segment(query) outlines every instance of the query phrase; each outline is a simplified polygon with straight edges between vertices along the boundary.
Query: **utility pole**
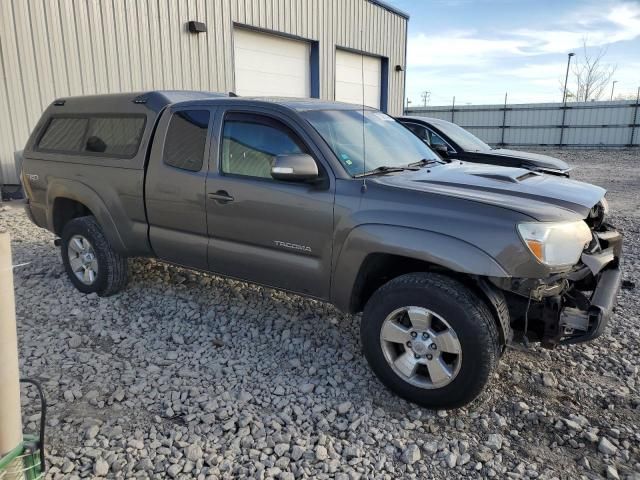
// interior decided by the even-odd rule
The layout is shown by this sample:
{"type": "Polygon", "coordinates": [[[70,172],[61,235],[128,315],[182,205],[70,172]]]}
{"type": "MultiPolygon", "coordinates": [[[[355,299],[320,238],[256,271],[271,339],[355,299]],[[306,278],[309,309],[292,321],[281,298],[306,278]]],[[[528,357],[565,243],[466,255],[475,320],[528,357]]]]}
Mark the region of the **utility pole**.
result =
{"type": "Polygon", "coordinates": [[[612,86],[610,100],[611,101],[613,100],[613,96],[615,85],[615,84],[619,81],[615,80],[612,82],[612,86]]]}
{"type": "Polygon", "coordinates": [[[567,93],[567,88],[568,76],[571,59],[575,54],[574,52],[570,52],[569,54],[568,52],[568,58],[566,72],[564,85],[563,94],[563,103],[565,103],[566,105],[567,93]]]}
{"type": "Polygon", "coordinates": [[[425,107],[428,105],[430,98],[431,91],[423,91],[421,95],[421,98],[423,103],[423,107],[425,107]]]}

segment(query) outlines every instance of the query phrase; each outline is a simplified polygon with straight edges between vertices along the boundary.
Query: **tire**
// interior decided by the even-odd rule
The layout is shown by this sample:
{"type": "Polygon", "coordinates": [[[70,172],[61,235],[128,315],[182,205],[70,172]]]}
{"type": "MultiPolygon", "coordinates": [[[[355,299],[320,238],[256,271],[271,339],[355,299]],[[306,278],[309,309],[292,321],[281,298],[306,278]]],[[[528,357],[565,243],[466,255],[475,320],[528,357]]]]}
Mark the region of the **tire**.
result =
{"type": "Polygon", "coordinates": [[[101,296],[110,296],[123,289],[127,282],[128,274],[127,259],[112,249],[101,228],[93,216],[85,216],[72,219],[64,226],[61,238],[61,256],[67,275],[75,287],[83,293],[96,293],[101,296]],[[94,275],[83,275],[81,271],[94,271],[94,275]],[[90,267],[77,266],[83,262],[90,267]],[[85,257],[88,253],[92,257],[85,257]],[[82,275],[82,280],[78,275],[82,275]]]}
{"type": "Polygon", "coordinates": [[[493,316],[485,303],[461,283],[445,275],[425,273],[414,273],[397,277],[378,289],[366,304],[361,321],[361,339],[365,356],[372,369],[382,383],[395,393],[411,402],[427,408],[438,409],[458,408],[471,402],[482,392],[498,362],[501,347],[497,327],[493,316]]]}

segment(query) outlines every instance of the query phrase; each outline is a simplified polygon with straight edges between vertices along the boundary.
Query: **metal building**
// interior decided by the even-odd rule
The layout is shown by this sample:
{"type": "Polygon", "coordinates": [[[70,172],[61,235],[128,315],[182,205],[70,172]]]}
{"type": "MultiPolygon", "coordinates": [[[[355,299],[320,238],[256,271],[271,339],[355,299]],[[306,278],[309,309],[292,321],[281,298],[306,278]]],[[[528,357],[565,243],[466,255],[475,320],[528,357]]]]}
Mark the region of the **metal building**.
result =
{"type": "Polygon", "coordinates": [[[0,0],[0,183],[18,183],[13,156],[15,150],[20,150],[45,107],[57,97],[155,89],[183,89],[234,92],[240,95],[267,95],[302,96],[359,103],[363,102],[394,115],[402,114],[404,91],[407,26],[408,15],[377,0],[0,0]]]}

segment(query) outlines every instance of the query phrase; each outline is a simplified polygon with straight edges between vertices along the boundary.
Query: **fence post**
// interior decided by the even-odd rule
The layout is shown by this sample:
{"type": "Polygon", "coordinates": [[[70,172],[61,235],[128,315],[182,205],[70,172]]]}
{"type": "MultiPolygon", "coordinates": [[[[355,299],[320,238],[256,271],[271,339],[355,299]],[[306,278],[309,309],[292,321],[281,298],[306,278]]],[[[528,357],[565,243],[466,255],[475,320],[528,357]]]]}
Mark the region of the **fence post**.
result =
{"type": "Polygon", "coordinates": [[[455,123],[454,121],[455,103],[455,96],[453,96],[452,108],[451,113],[451,122],[454,123],[455,123]]]}
{"type": "Polygon", "coordinates": [[[506,117],[507,105],[507,92],[505,92],[505,97],[504,101],[503,114],[502,128],[501,137],[501,141],[500,146],[505,146],[504,140],[505,134],[506,117]]]}
{"type": "MultiPolygon", "coordinates": [[[[565,87],[565,92],[563,98],[563,106],[561,107],[563,110],[562,120],[560,128],[561,128],[560,133],[559,147],[561,148],[563,144],[563,138],[565,126],[566,112],[568,107],[567,106],[566,84],[565,87]]],[[[569,66],[567,67],[567,73],[568,71],[569,66]]]]}
{"type": "Polygon", "coordinates": [[[638,110],[640,98],[640,87],[638,87],[636,101],[634,111],[631,133],[629,142],[629,146],[633,146],[634,144],[634,138],[637,121],[638,114],[638,110]]]}
{"type": "Polygon", "coordinates": [[[563,144],[563,137],[565,125],[566,112],[567,108],[566,99],[565,100],[562,107],[563,112],[562,116],[562,120],[560,128],[560,132],[559,147],[561,148],[563,144]]]}

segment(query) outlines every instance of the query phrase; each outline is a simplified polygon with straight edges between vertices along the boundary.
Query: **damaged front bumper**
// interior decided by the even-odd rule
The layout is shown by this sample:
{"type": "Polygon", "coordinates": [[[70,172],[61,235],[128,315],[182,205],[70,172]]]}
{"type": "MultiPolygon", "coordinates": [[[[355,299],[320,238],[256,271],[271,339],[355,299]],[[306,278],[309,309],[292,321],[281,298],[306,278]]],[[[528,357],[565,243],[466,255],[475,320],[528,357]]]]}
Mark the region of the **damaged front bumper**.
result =
{"type": "Polygon", "coordinates": [[[609,225],[603,225],[598,230],[593,232],[593,241],[582,255],[581,262],[568,272],[554,275],[544,281],[536,279],[511,279],[509,285],[493,283],[503,290],[509,292],[507,296],[512,329],[523,334],[525,338],[541,342],[544,347],[552,348],[558,345],[582,343],[592,340],[603,333],[615,309],[617,296],[622,283],[622,273],[620,269],[620,258],[622,251],[622,234],[609,225]]]}
{"type": "MultiPolygon", "coordinates": [[[[560,329],[560,337],[556,339],[560,344],[571,344],[580,343],[592,340],[601,335],[608,323],[617,303],[617,298],[622,282],[622,274],[619,263],[622,252],[622,234],[609,225],[605,225],[598,231],[594,232],[594,241],[591,246],[591,251],[583,253],[581,259],[582,263],[589,271],[585,277],[573,283],[573,289],[582,294],[580,288],[592,291],[588,300],[576,301],[577,307],[566,306],[560,311],[558,321],[560,329]]],[[[568,290],[567,295],[572,295],[572,290],[568,290]]]]}
{"type": "Polygon", "coordinates": [[[559,344],[573,344],[589,341],[601,335],[607,325],[616,305],[617,297],[622,281],[622,272],[617,264],[599,272],[596,286],[589,300],[588,308],[584,309],[565,306],[560,312],[559,319],[559,326],[563,335],[557,339],[559,344]]]}

